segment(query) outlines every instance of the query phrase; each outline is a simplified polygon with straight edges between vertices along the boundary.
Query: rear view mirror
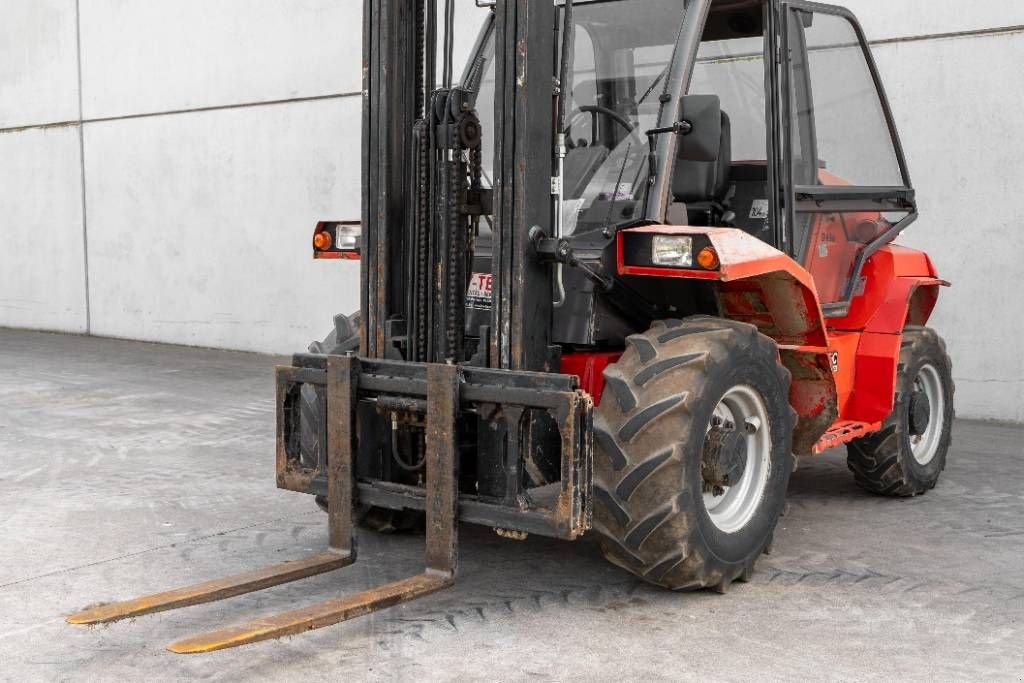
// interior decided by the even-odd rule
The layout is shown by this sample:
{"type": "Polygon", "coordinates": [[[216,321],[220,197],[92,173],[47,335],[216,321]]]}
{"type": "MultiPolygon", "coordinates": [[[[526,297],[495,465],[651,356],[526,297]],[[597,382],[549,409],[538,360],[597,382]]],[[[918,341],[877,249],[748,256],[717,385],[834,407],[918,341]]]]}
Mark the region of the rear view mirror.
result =
{"type": "Polygon", "coordinates": [[[678,140],[677,155],[680,160],[700,162],[713,162],[718,160],[721,150],[722,126],[722,116],[720,98],[716,95],[687,95],[682,98],[682,118],[688,125],[678,140]]]}

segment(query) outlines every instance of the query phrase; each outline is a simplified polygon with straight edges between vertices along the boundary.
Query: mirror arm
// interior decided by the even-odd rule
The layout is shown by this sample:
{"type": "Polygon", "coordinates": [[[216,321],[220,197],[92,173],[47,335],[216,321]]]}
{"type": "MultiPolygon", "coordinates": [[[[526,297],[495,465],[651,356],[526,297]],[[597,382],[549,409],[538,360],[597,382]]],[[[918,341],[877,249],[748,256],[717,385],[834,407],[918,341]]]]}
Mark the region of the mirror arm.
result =
{"type": "Polygon", "coordinates": [[[675,122],[672,126],[651,129],[646,132],[646,136],[650,139],[658,135],[670,133],[685,135],[689,135],[693,131],[693,127],[692,123],[686,120],[675,122]]]}
{"type": "Polygon", "coordinates": [[[689,135],[693,130],[693,126],[691,122],[684,120],[675,122],[672,126],[649,129],[645,134],[648,139],[649,184],[656,178],[658,169],[656,150],[656,137],[660,135],[670,133],[680,135],[689,135]]]}
{"type": "Polygon", "coordinates": [[[673,133],[677,135],[688,135],[693,132],[693,124],[684,120],[662,128],[652,128],[645,133],[647,137],[647,164],[648,168],[647,179],[648,188],[657,176],[657,151],[654,144],[655,138],[659,135],[664,135],[667,133],[673,133]]]}

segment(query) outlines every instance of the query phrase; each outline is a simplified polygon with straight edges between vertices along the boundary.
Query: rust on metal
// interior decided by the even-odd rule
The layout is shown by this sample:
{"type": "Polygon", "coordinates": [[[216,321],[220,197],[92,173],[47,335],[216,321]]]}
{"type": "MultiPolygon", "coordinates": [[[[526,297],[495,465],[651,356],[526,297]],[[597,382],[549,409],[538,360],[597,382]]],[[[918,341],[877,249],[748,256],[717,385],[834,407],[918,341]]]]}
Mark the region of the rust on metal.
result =
{"type": "Polygon", "coordinates": [[[302,492],[307,491],[313,482],[315,476],[312,472],[289,467],[284,470],[277,473],[277,487],[283,490],[302,492]]]}
{"type": "MultiPolygon", "coordinates": [[[[458,367],[453,365],[429,365],[427,369],[427,399],[430,409],[427,414],[426,445],[426,573],[361,592],[256,620],[249,623],[181,640],[168,646],[168,650],[181,654],[204,653],[301,633],[329,626],[429,594],[453,585],[457,566],[457,534],[458,476],[455,428],[459,405],[461,380],[458,367]]],[[[328,486],[331,546],[337,548],[351,544],[352,463],[353,445],[355,360],[351,357],[330,356],[328,360],[328,411],[331,424],[328,434],[328,486]]]]}
{"type": "Polygon", "coordinates": [[[177,641],[166,648],[170,651],[179,654],[193,654],[210,652],[301,633],[333,625],[382,609],[430,594],[452,585],[454,579],[430,573],[425,573],[416,576],[351,595],[324,601],[313,605],[274,615],[245,624],[177,641]]]}
{"type": "Polygon", "coordinates": [[[466,407],[493,405],[496,396],[504,398],[499,408],[521,416],[529,409],[547,411],[561,431],[562,476],[548,504],[531,509],[523,499],[507,510],[468,499],[462,502],[471,519],[484,520],[514,538],[533,531],[573,539],[591,526],[591,504],[588,495],[592,455],[590,437],[593,405],[589,396],[578,390],[527,389],[531,375],[518,373],[524,386],[504,386],[502,371],[462,368],[453,364],[424,364],[415,366],[331,355],[308,365],[277,370],[278,425],[277,478],[286,485],[309,485],[308,477],[325,475],[329,514],[329,551],[301,560],[117,604],[94,607],[67,619],[73,623],[102,623],[236,596],[347,566],[357,559],[352,514],[356,486],[354,462],[358,449],[357,408],[360,392],[396,397],[392,407],[420,408],[425,429],[425,486],[421,488],[370,482],[369,492],[387,496],[397,493],[419,503],[426,512],[425,571],[419,575],[348,596],[342,596],[240,625],[176,642],[168,648],[175,653],[209,652],[325,627],[433,593],[454,584],[457,568],[459,504],[459,458],[457,420],[466,407]],[[287,403],[304,383],[323,386],[324,460],[314,473],[289,456],[287,441],[293,416],[287,403]]]}
{"type": "MultiPolygon", "coordinates": [[[[330,550],[306,558],[127,601],[93,607],[68,617],[67,622],[74,624],[106,623],[167,610],[211,602],[260,590],[338,569],[353,564],[355,557],[351,515],[353,483],[352,469],[353,442],[355,361],[350,357],[330,356],[327,363],[328,385],[328,475],[330,550]]],[[[277,368],[276,387],[278,406],[277,445],[278,484],[294,485],[304,482],[312,475],[292,467],[286,451],[285,429],[288,418],[285,400],[299,378],[293,368],[277,368]]]]}
{"type": "Polygon", "coordinates": [[[512,540],[521,541],[525,541],[530,535],[526,532],[498,527],[494,527],[494,532],[500,537],[512,540]]]}
{"type": "Polygon", "coordinates": [[[793,434],[793,452],[799,455],[811,455],[815,446],[839,416],[836,385],[825,354],[788,349],[782,349],[780,353],[782,362],[790,372],[793,379],[790,389],[790,401],[798,416],[797,422],[793,434]]]}
{"type": "Polygon", "coordinates": [[[819,440],[813,449],[813,454],[818,455],[829,449],[849,442],[881,429],[881,423],[869,423],[854,421],[840,421],[829,429],[819,440]]]}
{"type": "Polygon", "coordinates": [[[289,457],[287,437],[292,416],[293,404],[301,378],[302,370],[287,366],[276,366],[275,371],[276,411],[276,484],[279,489],[301,492],[307,491],[317,473],[313,470],[304,468],[298,460],[289,457]]]}
{"type": "Polygon", "coordinates": [[[207,603],[256,591],[345,567],[352,563],[352,558],[336,552],[325,552],[305,558],[165,592],[155,594],[128,601],[95,606],[67,617],[66,622],[73,624],[92,624],[109,623],[133,617],[184,607],[207,603]]]}
{"type": "Polygon", "coordinates": [[[289,419],[288,410],[289,406],[288,393],[290,386],[290,381],[294,371],[292,367],[278,366],[275,369],[276,400],[276,463],[277,483],[278,487],[287,490],[296,490],[293,486],[301,486],[305,478],[290,467],[287,451],[286,434],[289,419]]]}
{"type": "Polygon", "coordinates": [[[355,560],[356,550],[352,514],[353,505],[355,438],[355,390],[358,374],[358,362],[353,356],[327,356],[327,459],[329,544],[331,549],[349,555],[355,560]]]}
{"type": "Polygon", "coordinates": [[[427,370],[427,399],[430,409],[427,414],[426,441],[426,565],[429,571],[453,578],[456,571],[457,551],[458,462],[457,458],[456,423],[459,407],[461,382],[458,367],[453,365],[428,365],[427,370]]]}

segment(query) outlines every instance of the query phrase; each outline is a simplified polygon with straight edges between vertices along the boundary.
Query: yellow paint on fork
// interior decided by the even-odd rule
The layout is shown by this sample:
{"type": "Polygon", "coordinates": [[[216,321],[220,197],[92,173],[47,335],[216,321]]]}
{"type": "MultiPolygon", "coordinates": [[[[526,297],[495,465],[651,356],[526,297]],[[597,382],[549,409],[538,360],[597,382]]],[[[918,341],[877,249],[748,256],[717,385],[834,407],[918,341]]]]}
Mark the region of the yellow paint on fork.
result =
{"type": "Polygon", "coordinates": [[[206,653],[301,633],[332,625],[433,593],[453,585],[454,578],[433,573],[426,573],[347,596],[331,599],[305,607],[266,617],[241,625],[207,633],[178,641],[167,646],[169,651],[179,654],[193,654],[206,653]]]}
{"type": "Polygon", "coordinates": [[[256,591],[338,569],[353,564],[352,555],[328,551],[297,560],[161,593],[154,594],[128,601],[95,605],[67,617],[66,623],[84,625],[110,623],[125,619],[168,610],[211,602],[256,591]]]}

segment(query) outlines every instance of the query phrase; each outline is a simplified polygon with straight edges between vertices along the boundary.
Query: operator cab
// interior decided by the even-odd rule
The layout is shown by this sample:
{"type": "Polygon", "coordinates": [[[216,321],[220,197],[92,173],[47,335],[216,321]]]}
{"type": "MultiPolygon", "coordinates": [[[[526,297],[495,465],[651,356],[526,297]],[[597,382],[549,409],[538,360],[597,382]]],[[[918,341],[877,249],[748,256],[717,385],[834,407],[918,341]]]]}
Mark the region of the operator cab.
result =
{"type": "MultiPolygon", "coordinates": [[[[576,10],[575,62],[572,110],[576,113],[567,132],[569,149],[565,171],[568,199],[588,204],[587,189],[601,202],[610,196],[622,205],[617,218],[628,219],[640,214],[623,196],[647,179],[647,168],[626,166],[623,182],[617,176],[624,169],[615,152],[624,144],[642,157],[649,150],[643,132],[655,127],[682,14],[679,2],[623,1],[580,6],[576,10]],[[639,21],[648,24],[626,32],[619,30],[624,23],[639,21]],[[610,50],[611,55],[594,54],[595,44],[610,50]],[[606,188],[610,180],[614,189],[609,193],[606,188]]],[[[680,157],[675,163],[667,222],[681,225],[738,227],[768,242],[774,242],[768,218],[767,131],[763,60],[765,49],[763,4],[757,1],[724,4],[713,10],[703,35],[688,93],[714,95],[719,99],[716,132],[705,159],[680,157]]],[[[593,226],[601,215],[570,215],[580,207],[571,205],[569,223],[579,229],[593,226]]]]}
{"type": "MultiPolygon", "coordinates": [[[[676,0],[575,0],[566,101],[566,119],[559,235],[572,239],[578,249],[601,249],[618,229],[647,223],[739,229],[792,256],[812,274],[827,315],[843,315],[855,292],[866,257],[916,218],[912,189],[891,116],[864,35],[848,11],[819,4],[757,0],[712,0],[688,81],[673,96],[670,84],[688,14],[695,4],[676,0]],[[685,119],[702,120],[678,145],[661,219],[652,219],[654,156],[668,136],[653,134],[677,97],[685,119]],[[776,49],[789,55],[788,69],[766,69],[766,56],[776,49]],[[857,202],[846,201],[856,187],[857,202]]],[[[595,319],[564,330],[556,314],[556,341],[577,344],[611,343],[644,322],[629,319],[636,311],[611,310],[585,275],[572,268],[565,273],[568,296],[583,299],[570,307],[595,319]]],[[[494,120],[493,28],[488,28],[479,42],[475,64],[485,63],[477,102],[481,121],[494,120]]],[[[677,287],[671,299],[697,303],[697,309],[668,311],[676,316],[704,312],[700,286],[628,281],[643,298],[647,287],[677,287]]],[[[483,169],[493,167],[494,140],[484,136],[483,169]]],[[[487,260],[486,225],[477,256],[487,260]]]]}

